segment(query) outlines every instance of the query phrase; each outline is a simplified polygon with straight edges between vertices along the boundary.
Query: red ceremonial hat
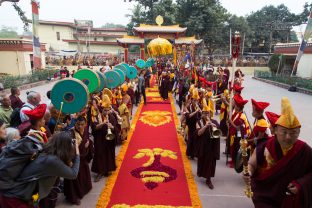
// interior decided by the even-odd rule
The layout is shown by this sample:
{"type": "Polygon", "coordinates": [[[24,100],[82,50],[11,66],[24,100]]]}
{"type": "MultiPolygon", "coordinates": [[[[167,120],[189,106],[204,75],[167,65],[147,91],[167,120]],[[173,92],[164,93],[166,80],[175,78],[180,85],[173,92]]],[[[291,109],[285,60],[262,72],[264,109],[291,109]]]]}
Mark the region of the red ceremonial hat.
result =
{"type": "Polygon", "coordinates": [[[236,84],[234,84],[233,89],[238,92],[240,92],[245,88],[243,87],[242,87],[236,84]]]}
{"type": "Polygon", "coordinates": [[[272,112],[266,111],[265,113],[267,118],[268,118],[269,121],[272,126],[276,126],[276,123],[280,116],[281,115],[276,114],[272,112]]]}
{"type": "Polygon", "coordinates": [[[23,113],[28,116],[30,120],[37,120],[43,118],[46,111],[47,105],[45,104],[39,104],[37,107],[31,110],[24,110],[23,113]]]}
{"type": "Polygon", "coordinates": [[[244,100],[240,95],[236,94],[233,98],[234,98],[235,103],[239,106],[243,107],[247,102],[248,104],[248,100],[244,100]]]}
{"type": "Polygon", "coordinates": [[[257,102],[256,100],[252,99],[251,99],[253,107],[254,105],[256,109],[260,111],[265,109],[266,108],[271,104],[267,102],[257,102]]]}

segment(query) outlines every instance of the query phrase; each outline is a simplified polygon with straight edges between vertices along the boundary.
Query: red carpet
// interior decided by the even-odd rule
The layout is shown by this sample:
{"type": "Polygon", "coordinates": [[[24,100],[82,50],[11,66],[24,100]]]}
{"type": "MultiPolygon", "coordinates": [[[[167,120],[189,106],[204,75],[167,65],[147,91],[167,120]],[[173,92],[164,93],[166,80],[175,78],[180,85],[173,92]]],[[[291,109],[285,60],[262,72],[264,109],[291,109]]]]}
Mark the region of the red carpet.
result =
{"type": "Polygon", "coordinates": [[[143,207],[201,207],[195,183],[191,171],[189,162],[185,156],[185,147],[183,143],[182,138],[178,137],[176,128],[177,122],[177,117],[172,104],[168,103],[140,105],[132,125],[128,141],[124,145],[120,151],[117,171],[110,177],[99,199],[97,207],[138,207],[139,205],[143,207]]]}

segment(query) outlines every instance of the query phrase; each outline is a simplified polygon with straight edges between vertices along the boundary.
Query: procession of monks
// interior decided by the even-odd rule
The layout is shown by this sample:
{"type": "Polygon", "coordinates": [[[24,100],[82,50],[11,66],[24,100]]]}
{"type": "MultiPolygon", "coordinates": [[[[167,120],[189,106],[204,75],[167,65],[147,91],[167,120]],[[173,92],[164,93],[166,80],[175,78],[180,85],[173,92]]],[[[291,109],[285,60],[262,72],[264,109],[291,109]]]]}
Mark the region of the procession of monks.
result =
{"type": "MultiPolygon", "coordinates": [[[[248,164],[248,174],[242,174],[247,186],[251,184],[253,195],[252,199],[255,207],[303,207],[308,208],[312,207],[312,150],[310,146],[299,139],[301,125],[295,114],[288,98],[283,97],[281,101],[281,112],[274,113],[265,110],[271,103],[251,99],[253,123],[250,123],[244,111],[244,106],[249,102],[242,97],[243,83],[243,75],[240,69],[236,71],[233,86],[229,80],[229,74],[220,68],[218,78],[215,82],[209,82],[204,79],[199,71],[188,80],[185,76],[181,75],[177,81],[178,85],[176,89],[179,95],[178,102],[181,109],[181,127],[178,131],[184,135],[187,146],[186,155],[192,160],[197,157],[197,176],[205,178],[207,186],[211,189],[215,188],[211,180],[216,174],[216,161],[220,159],[220,138],[224,138],[226,142],[226,148],[224,152],[227,156],[227,165],[231,168],[235,168],[236,172],[242,172],[243,168],[240,143],[240,139],[248,139],[248,152],[250,156],[248,164]]],[[[167,97],[167,91],[171,91],[172,87],[168,83],[170,72],[162,71],[160,78],[160,93],[165,101],[167,97]]]]}
{"type": "MultiPolygon", "coordinates": [[[[31,108],[27,111],[21,110],[27,115],[31,125],[29,129],[23,128],[26,136],[35,132],[43,136],[34,136],[43,143],[47,143],[56,131],[68,131],[75,141],[79,145],[80,159],[79,171],[76,179],[64,179],[63,187],[65,197],[70,203],[79,205],[82,198],[92,189],[91,172],[95,173],[93,182],[98,182],[104,177],[108,177],[116,168],[115,150],[117,145],[122,145],[127,138],[132,117],[133,106],[139,104],[143,94],[142,102],[146,105],[145,87],[149,86],[151,81],[157,84],[161,98],[165,101],[171,96],[177,99],[180,110],[181,127],[177,131],[184,136],[187,148],[185,154],[192,160],[197,159],[197,176],[205,178],[208,188],[215,189],[211,179],[215,177],[217,160],[220,160],[220,145],[225,138],[226,147],[224,153],[227,158],[226,162],[229,168],[235,168],[235,172],[242,173],[241,152],[240,140],[247,139],[249,152],[248,173],[242,176],[247,186],[251,185],[253,195],[252,199],[255,206],[267,208],[279,207],[310,208],[312,204],[312,150],[310,146],[299,139],[301,125],[293,110],[289,98],[283,97],[281,103],[281,112],[269,112],[265,110],[271,103],[251,99],[253,123],[250,123],[243,109],[249,102],[242,97],[243,85],[243,74],[239,71],[234,74],[236,78],[232,85],[229,78],[229,69],[218,68],[217,80],[213,82],[208,82],[200,68],[198,71],[188,68],[177,70],[163,64],[164,67],[154,67],[153,76],[151,69],[142,70],[139,77],[132,80],[128,80],[117,88],[110,90],[106,88],[101,92],[90,95],[88,105],[81,111],[72,115],[60,115],[52,104],[40,104],[40,94],[32,91],[28,98],[27,103],[31,108]]],[[[53,188],[48,196],[40,200],[40,207],[55,207],[58,192],[53,188]]],[[[2,199],[8,204],[12,196],[16,190],[12,190],[11,196],[2,195],[2,199]]],[[[61,180],[57,179],[54,186],[58,188],[61,180]]],[[[20,202],[16,199],[12,204],[20,202]]],[[[69,162],[70,168],[73,162],[69,162]]]]}

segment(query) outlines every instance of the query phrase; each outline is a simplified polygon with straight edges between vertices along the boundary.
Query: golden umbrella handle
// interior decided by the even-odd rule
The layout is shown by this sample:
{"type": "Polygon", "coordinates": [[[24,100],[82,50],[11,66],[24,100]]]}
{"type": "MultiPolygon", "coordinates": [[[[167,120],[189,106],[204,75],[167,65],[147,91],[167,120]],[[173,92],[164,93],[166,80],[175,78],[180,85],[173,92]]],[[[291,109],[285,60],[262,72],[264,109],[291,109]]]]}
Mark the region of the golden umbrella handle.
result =
{"type": "MultiPolygon", "coordinates": [[[[250,176],[248,169],[248,156],[247,152],[248,146],[248,142],[247,140],[243,135],[240,141],[240,145],[242,153],[243,163],[243,172],[244,176],[250,176]]],[[[248,181],[245,187],[245,194],[248,198],[252,198],[253,197],[253,193],[251,189],[251,185],[248,181]]]]}

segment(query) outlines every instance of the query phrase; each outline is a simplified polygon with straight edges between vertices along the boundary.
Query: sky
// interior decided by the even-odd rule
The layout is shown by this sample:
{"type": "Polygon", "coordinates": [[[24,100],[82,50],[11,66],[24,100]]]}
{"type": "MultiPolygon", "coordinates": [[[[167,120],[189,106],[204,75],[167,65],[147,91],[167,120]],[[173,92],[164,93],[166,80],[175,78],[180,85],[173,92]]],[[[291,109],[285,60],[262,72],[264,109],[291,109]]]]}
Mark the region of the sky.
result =
{"type": "MultiPolygon", "coordinates": [[[[113,23],[126,25],[130,19],[126,17],[126,14],[131,14],[131,10],[134,4],[133,2],[129,3],[122,0],[51,0],[41,0],[39,15],[41,20],[47,20],[71,22],[75,19],[82,20],[93,20],[94,26],[99,27],[107,23],[113,23]]],[[[264,6],[272,4],[276,6],[283,3],[289,8],[291,12],[300,13],[303,9],[303,4],[309,0],[220,0],[221,4],[231,13],[240,16],[244,16],[252,12],[260,9],[264,6]]],[[[23,30],[23,25],[17,13],[9,2],[4,2],[0,8],[0,26],[6,26],[16,28],[20,34],[23,30]]],[[[31,8],[30,4],[31,0],[21,0],[18,4],[25,12],[27,17],[31,19],[31,8]]]]}

